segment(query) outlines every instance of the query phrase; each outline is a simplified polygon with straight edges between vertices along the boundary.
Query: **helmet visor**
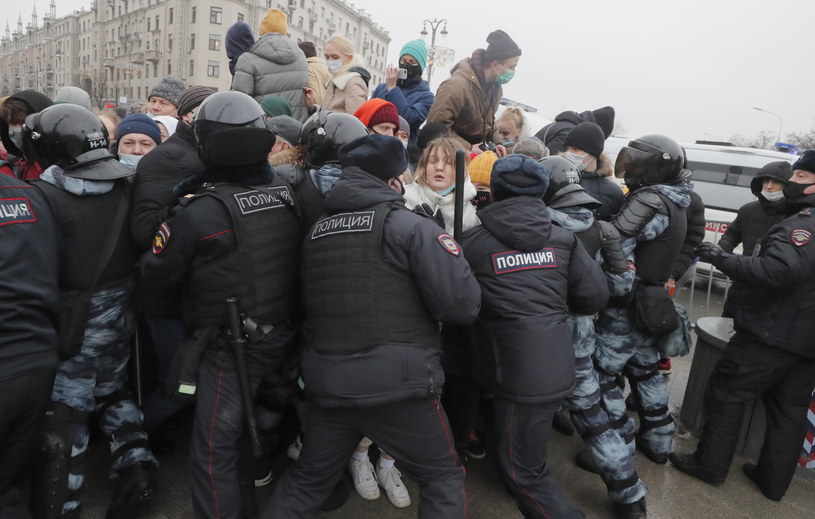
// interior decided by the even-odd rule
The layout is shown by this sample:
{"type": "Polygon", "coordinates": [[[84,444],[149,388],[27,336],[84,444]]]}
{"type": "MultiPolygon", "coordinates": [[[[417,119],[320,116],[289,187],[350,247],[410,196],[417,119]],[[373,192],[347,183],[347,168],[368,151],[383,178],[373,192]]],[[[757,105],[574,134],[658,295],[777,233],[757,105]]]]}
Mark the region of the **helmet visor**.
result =
{"type": "Polygon", "coordinates": [[[630,147],[624,147],[618,155],[615,164],[614,171],[616,178],[626,178],[626,176],[636,175],[642,172],[643,165],[647,164],[653,157],[651,153],[630,147]]]}

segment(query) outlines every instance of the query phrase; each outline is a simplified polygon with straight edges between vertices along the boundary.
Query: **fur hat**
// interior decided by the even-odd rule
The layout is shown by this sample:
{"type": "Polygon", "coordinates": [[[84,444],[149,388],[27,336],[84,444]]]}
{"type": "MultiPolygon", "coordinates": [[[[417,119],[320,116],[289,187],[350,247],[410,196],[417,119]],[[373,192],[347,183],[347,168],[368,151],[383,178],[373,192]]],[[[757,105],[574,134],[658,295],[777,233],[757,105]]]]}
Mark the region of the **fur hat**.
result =
{"type": "Polygon", "coordinates": [[[146,135],[154,140],[157,144],[161,144],[161,135],[160,130],[156,122],[148,116],[143,114],[132,114],[123,119],[120,123],[117,129],[117,140],[121,141],[124,136],[131,133],[137,133],[146,135]]]}
{"type": "Polygon", "coordinates": [[[469,165],[469,172],[470,180],[475,183],[479,183],[483,185],[489,186],[493,167],[498,158],[496,154],[492,151],[486,151],[473,158],[469,165]]]}
{"type": "Polygon", "coordinates": [[[427,64],[428,54],[427,48],[424,40],[420,39],[408,41],[401,49],[399,55],[399,59],[405,55],[409,55],[415,58],[423,72],[425,69],[427,64]]]}
{"type": "Polygon", "coordinates": [[[497,30],[490,33],[487,38],[488,46],[482,60],[485,64],[494,61],[502,61],[509,58],[523,55],[522,51],[507,33],[502,30],[497,30]]]}
{"type": "Polygon", "coordinates": [[[574,127],[567,135],[564,142],[564,148],[571,146],[579,149],[585,151],[596,158],[599,158],[603,151],[604,147],[605,137],[602,129],[599,125],[589,122],[582,122],[574,127]]]}
{"type": "Polygon", "coordinates": [[[279,9],[275,8],[270,8],[260,24],[259,31],[260,36],[269,33],[276,33],[284,35],[287,34],[288,30],[287,17],[285,13],[279,9]]]}
{"type": "Polygon", "coordinates": [[[148,101],[153,97],[159,97],[168,101],[178,108],[179,104],[179,99],[185,89],[185,85],[183,81],[175,77],[167,76],[161,80],[157,86],[150,90],[147,96],[148,101]]]}
{"type": "Polygon", "coordinates": [[[548,187],[550,175],[549,169],[535,160],[521,155],[510,155],[496,161],[493,166],[490,185],[495,201],[517,196],[529,196],[542,198],[548,187]]]}
{"type": "Polygon", "coordinates": [[[807,150],[792,166],[792,170],[803,170],[811,173],[815,173],[815,150],[807,150]]]}
{"type": "Polygon", "coordinates": [[[379,98],[375,98],[367,101],[360,106],[354,114],[367,128],[371,128],[377,124],[388,122],[393,123],[398,130],[400,124],[398,112],[395,106],[389,102],[379,98]]]}
{"type": "Polygon", "coordinates": [[[179,98],[177,114],[180,117],[188,113],[201,104],[209,96],[217,92],[216,88],[204,86],[191,86],[184,91],[179,98]]]}
{"type": "Polygon", "coordinates": [[[342,167],[358,167],[367,173],[380,179],[385,182],[402,174],[408,167],[407,154],[400,140],[394,137],[376,134],[371,134],[352,140],[340,148],[338,157],[342,167]]]}

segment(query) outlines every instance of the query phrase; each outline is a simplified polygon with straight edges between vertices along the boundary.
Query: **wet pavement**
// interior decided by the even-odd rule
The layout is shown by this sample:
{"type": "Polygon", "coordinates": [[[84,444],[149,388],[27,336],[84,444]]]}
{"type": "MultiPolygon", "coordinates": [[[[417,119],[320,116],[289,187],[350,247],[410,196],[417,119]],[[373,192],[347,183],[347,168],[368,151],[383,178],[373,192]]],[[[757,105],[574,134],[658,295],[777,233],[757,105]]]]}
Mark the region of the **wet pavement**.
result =
{"type": "MultiPolygon", "coordinates": [[[[780,503],[766,499],[740,469],[745,458],[737,457],[734,461],[727,481],[718,488],[695,480],[668,465],[656,465],[638,453],[638,473],[648,488],[648,516],[652,519],[754,518],[799,519],[815,517],[815,471],[800,468],[787,494],[780,503]]],[[[572,462],[583,442],[576,436],[567,437],[553,432],[549,459],[554,476],[574,502],[584,510],[588,518],[614,518],[604,486],[599,476],[583,471],[572,462]]],[[[162,466],[158,474],[159,491],[148,514],[141,519],[193,519],[186,468],[186,439],[189,434],[188,428],[182,427],[172,432],[179,448],[173,455],[160,459],[162,466]]],[[[483,460],[468,462],[466,488],[470,519],[522,518],[514,500],[505,490],[488,457],[483,460]]],[[[383,494],[377,501],[364,501],[353,492],[347,503],[340,509],[323,514],[326,519],[417,518],[418,488],[408,477],[404,477],[413,502],[408,508],[395,509],[383,494]]],[[[106,476],[107,451],[105,441],[97,441],[92,447],[82,517],[89,519],[102,519],[113,489],[106,476]]],[[[692,361],[693,350],[688,357],[673,359],[673,373],[666,378],[670,393],[670,405],[673,415],[678,418],[692,361]]],[[[722,292],[719,286],[714,290],[710,307],[706,308],[707,295],[699,289],[694,296],[692,316],[719,315],[722,292]]],[[[689,435],[679,433],[674,441],[674,451],[693,452],[697,440],[689,435]]],[[[258,502],[262,509],[274,484],[257,490],[258,502]]],[[[289,461],[281,454],[274,470],[277,475],[289,461]]],[[[678,297],[687,303],[687,293],[678,297]]]]}

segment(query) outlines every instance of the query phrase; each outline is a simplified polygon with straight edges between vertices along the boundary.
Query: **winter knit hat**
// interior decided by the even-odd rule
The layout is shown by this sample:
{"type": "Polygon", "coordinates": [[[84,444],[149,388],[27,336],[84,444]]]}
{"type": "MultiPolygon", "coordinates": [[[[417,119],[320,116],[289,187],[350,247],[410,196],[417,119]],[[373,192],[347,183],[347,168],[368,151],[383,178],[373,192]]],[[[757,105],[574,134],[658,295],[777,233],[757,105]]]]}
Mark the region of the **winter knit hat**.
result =
{"type": "Polygon", "coordinates": [[[317,53],[316,52],[316,48],[314,43],[309,41],[304,41],[297,44],[307,58],[316,57],[317,53]]]}
{"type": "Polygon", "coordinates": [[[550,175],[549,169],[535,160],[521,155],[510,155],[496,161],[493,166],[490,186],[495,201],[517,196],[530,196],[538,198],[542,198],[548,187],[550,175]]]}
{"type": "Polygon", "coordinates": [[[406,133],[409,139],[411,135],[411,130],[409,124],[405,118],[401,116],[398,116],[399,120],[398,130],[406,132],[406,133]]]}
{"type": "Polygon", "coordinates": [[[174,134],[176,130],[179,121],[177,118],[170,116],[157,116],[153,117],[154,122],[160,123],[167,129],[168,138],[174,134]]]}
{"type": "Polygon", "coordinates": [[[86,91],[74,86],[65,86],[60,89],[54,98],[54,104],[74,104],[86,109],[87,110],[91,110],[91,103],[89,95],[86,91]]]}
{"type": "Polygon", "coordinates": [[[303,127],[302,123],[290,116],[286,115],[278,115],[267,120],[266,126],[271,130],[279,137],[287,142],[292,146],[296,146],[300,144],[300,134],[303,127]]]}
{"type": "Polygon", "coordinates": [[[367,173],[380,179],[385,182],[402,174],[408,167],[407,153],[400,140],[394,137],[376,134],[371,134],[353,140],[342,146],[339,151],[338,157],[342,167],[358,167],[367,173]]]}
{"type": "Polygon", "coordinates": [[[209,96],[217,92],[216,88],[204,86],[191,86],[182,93],[178,100],[178,108],[177,113],[179,117],[185,115],[201,104],[209,96]]]}
{"type": "Polygon", "coordinates": [[[479,183],[488,186],[490,185],[491,176],[494,164],[498,159],[497,155],[491,151],[486,151],[473,158],[469,165],[469,170],[470,180],[474,183],[479,183]]]}
{"type": "Polygon", "coordinates": [[[496,30],[489,34],[487,38],[488,46],[483,56],[482,62],[487,63],[494,61],[502,61],[509,58],[523,55],[522,51],[507,33],[502,30],[496,30]]]}
{"type": "Polygon", "coordinates": [[[803,170],[808,172],[815,173],[815,150],[807,150],[792,166],[792,170],[803,170]]]}
{"type": "Polygon", "coordinates": [[[428,54],[427,48],[423,39],[417,39],[408,42],[404,45],[399,54],[399,59],[405,55],[409,55],[415,58],[423,72],[425,69],[427,64],[428,54]]]}
{"type": "Polygon", "coordinates": [[[274,117],[282,115],[292,116],[292,105],[289,100],[275,96],[268,96],[262,100],[260,104],[264,112],[270,117],[274,117]]]}
{"type": "Polygon", "coordinates": [[[285,35],[288,31],[287,17],[285,13],[279,9],[275,8],[270,8],[260,24],[259,31],[260,36],[271,32],[285,35]]]}
{"type": "Polygon", "coordinates": [[[124,136],[131,133],[137,133],[146,135],[154,140],[157,144],[161,144],[161,135],[160,130],[156,122],[148,116],[143,114],[132,114],[123,119],[120,123],[117,130],[117,140],[121,141],[124,136]]]}
{"type": "Polygon", "coordinates": [[[612,134],[615,118],[615,112],[614,108],[610,106],[607,106],[602,108],[594,110],[592,112],[595,121],[601,128],[606,139],[612,134]]]}
{"type": "Polygon", "coordinates": [[[148,102],[153,97],[159,97],[168,101],[178,108],[179,104],[179,99],[185,89],[185,85],[183,81],[175,77],[167,76],[161,80],[159,84],[149,91],[147,98],[148,102]]]}
{"type": "Polygon", "coordinates": [[[602,128],[597,124],[589,122],[582,122],[574,127],[567,135],[564,142],[564,148],[571,146],[579,149],[585,151],[596,158],[599,158],[603,151],[605,138],[602,128]]]}
{"type": "Polygon", "coordinates": [[[379,98],[375,98],[367,101],[361,105],[353,115],[359,119],[369,129],[378,124],[388,122],[393,123],[398,129],[399,125],[399,116],[396,107],[391,103],[379,98]]]}

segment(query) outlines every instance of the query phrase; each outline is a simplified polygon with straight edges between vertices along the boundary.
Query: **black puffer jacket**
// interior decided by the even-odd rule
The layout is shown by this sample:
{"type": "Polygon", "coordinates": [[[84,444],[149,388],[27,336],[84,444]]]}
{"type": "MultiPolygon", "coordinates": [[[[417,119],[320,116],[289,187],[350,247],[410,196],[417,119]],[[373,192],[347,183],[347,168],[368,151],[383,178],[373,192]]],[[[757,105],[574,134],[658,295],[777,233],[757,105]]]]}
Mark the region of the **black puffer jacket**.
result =
{"type": "Polygon", "coordinates": [[[580,183],[591,197],[601,202],[602,206],[596,211],[595,216],[600,220],[608,221],[619,212],[625,200],[625,196],[621,188],[611,180],[599,175],[595,172],[588,172],[584,171],[580,173],[581,177],[580,183]]]}
{"type": "Polygon", "coordinates": [[[687,227],[685,238],[680,253],[675,262],[671,276],[676,280],[682,277],[691,265],[696,257],[695,248],[703,242],[705,234],[705,209],[704,204],[700,196],[694,191],[690,191],[689,194],[691,199],[690,204],[686,209],[687,227]]]}
{"type": "Polygon", "coordinates": [[[571,232],[553,225],[543,201],[532,197],[516,197],[493,203],[478,213],[483,224],[465,233],[462,246],[482,289],[482,308],[478,324],[485,354],[494,355],[495,369],[494,391],[496,395],[516,402],[535,403],[555,400],[570,394],[574,381],[574,353],[570,328],[566,321],[569,313],[592,315],[604,307],[609,296],[602,270],[571,232]]]}
{"type": "Polygon", "coordinates": [[[604,132],[605,137],[608,138],[613,129],[615,113],[613,108],[609,106],[592,111],[586,111],[579,113],[572,111],[565,111],[559,114],[555,117],[554,122],[547,125],[537,132],[536,137],[542,141],[549,149],[551,155],[556,155],[565,150],[564,142],[569,132],[578,124],[582,122],[591,122],[600,125],[604,132]]]}

